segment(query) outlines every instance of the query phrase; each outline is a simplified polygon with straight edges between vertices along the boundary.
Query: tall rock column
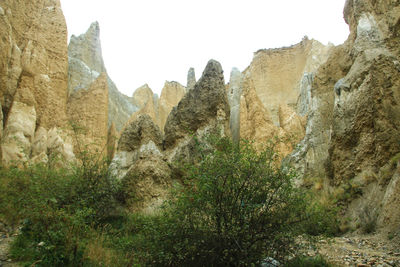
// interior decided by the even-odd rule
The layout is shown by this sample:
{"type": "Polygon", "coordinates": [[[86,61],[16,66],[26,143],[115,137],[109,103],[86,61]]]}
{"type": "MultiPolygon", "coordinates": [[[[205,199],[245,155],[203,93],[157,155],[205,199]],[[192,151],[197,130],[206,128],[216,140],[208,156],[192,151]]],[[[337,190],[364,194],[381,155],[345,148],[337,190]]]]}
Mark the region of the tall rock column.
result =
{"type": "Polygon", "coordinates": [[[230,80],[229,85],[228,98],[230,106],[230,128],[232,136],[233,142],[238,143],[240,139],[240,100],[242,92],[243,80],[243,75],[237,68],[233,68],[231,72],[230,80]]]}
{"type": "Polygon", "coordinates": [[[187,83],[186,90],[188,91],[194,88],[194,87],[196,83],[195,71],[194,68],[190,68],[187,75],[187,83]]]}
{"type": "Polygon", "coordinates": [[[173,161],[182,158],[189,160],[193,157],[192,152],[195,136],[200,139],[208,133],[216,132],[222,135],[230,135],[229,124],[230,110],[226,92],[223,71],[220,63],[214,60],[210,60],[205,69],[202,76],[193,89],[187,92],[186,94],[176,107],[174,107],[169,115],[164,129],[165,131],[164,146],[167,151],[169,160],[173,161]]]}

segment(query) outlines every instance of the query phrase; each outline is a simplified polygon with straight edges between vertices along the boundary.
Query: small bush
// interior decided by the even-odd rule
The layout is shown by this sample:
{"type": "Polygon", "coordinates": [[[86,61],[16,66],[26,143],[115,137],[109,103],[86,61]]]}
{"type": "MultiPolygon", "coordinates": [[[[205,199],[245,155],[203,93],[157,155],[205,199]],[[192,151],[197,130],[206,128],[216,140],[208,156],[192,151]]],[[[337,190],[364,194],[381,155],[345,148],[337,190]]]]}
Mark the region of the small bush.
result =
{"type": "Polygon", "coordinates": [[[76,266],[82,264],[84,253],[87,243],[93,233],[95,227],[101,226],[116,206],[115,195],[118,191],[118,183],[109,175],[107,161],[97,161],[67,169],[50,169],[43,165],[34,166],[23,169],[0,169],[0,214],[4,214],[2,218],[10,224],[22,226],[21,232],[12,245],[11,253],[14,258],[29,263],[36,262],[36,266],[76,266]]]}
{"type": "Polygon", "coordinates": [[[184,185],[176,187],[173,193],[173,198],[164,208],[163,213],[146,222],[140,234],[144,242],[137,246],[147,265],[166,266],[246,266],[255,264],[267,257],[283,260],[294,243],[294,238],[300,234],[305,233],[309,222],[315,211],[308,208],[309,200],[301,189],[294,187],[293,182],[295,175],[291,170],[278,167],[276,160],[277,156],[271,147],[267,147],[263,152],[257,153],[249,143],[243,142],[239,145],[233,145],[228,138],[210,140],[215,152],[203,155],[198,165],[192,165],[187,168],[184,185]]]}
{"type": "Polygon", "coordinates": [[[294,258],[284,265],[286,267],[332,267],[334,266],[330,264],[321,256],[320,255],[313,257],[299,256],[294,258]]]}

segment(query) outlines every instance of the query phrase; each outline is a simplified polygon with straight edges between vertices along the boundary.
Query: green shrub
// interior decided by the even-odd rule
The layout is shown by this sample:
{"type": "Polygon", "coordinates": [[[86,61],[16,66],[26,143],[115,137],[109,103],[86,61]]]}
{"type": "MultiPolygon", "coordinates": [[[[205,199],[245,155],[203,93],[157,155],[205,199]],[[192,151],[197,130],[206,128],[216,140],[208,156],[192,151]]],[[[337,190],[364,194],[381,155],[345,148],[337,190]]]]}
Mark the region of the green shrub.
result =
{"type": "Polygon", "coordinates": [[[330,264],[321,256],[319,255],[314,257],[298,256],[292,259],[287,263],[283,266],[288,267],[332,267],[334,266],[330,264]]]}
{"type": "Polygon", "coordinates": [[[173,192],[173,198],[164,208],[164,212],[146,222],[140,234],[144,242],[137,246],[146,264],[158,266],[244,266],[256,264],[266,257],[272,257],[279,260],[284,259],[296,236],[306,232],[308,222],[316,211],[308,208],[309,200],[303,191],[293,185],[294,174],[291,170],[278,167],[277,156],[271,146],[260,153],[256,152],[249,143],[243,142],[239,145],[233,145],[228,138],[210,140],[214,150],[211,154],[203,153],[198,165],[188,166],[183,186],[177,186],[173,192]]]}
{"type": "Polygon", "coordinates": [[[29,263],[36,262],[36,266],[77,266],[82,264],[86,243],[93,233],[93,229],[102,225],[116,206],[115,195],[118,191],[118,185],[108,172],[108,166],[106,161],[99,160],[90,162],[85,165],[81,165],[66,169],[51,169],[43,165],[32,166],[24,169],[0,169],[0,213],[9,224],[22,226],[21,232],[16,239],[11,248],[11,253],[14,258],[29,263]]]}

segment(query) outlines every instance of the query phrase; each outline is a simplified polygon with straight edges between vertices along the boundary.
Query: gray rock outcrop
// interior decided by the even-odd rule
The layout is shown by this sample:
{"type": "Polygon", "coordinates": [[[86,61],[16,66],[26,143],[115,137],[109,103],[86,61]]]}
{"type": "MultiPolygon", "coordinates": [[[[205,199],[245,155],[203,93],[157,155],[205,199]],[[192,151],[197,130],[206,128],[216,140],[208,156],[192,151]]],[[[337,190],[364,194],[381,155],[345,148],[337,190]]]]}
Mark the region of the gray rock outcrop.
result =
{"type": "Polygon", "coordinates": [[[181,157],[191,158],[190,151],[193,139],[195,136],[201,139],[205,134],[215,131],[222,135],[230,135],[229,124],[230,112],[229,105],[225,89],[225,85],[222,67],[218,61],[210,60],[205,69],[202,76],[196,84],[194,88],[186,93],[186,94],[176,107],[174,107],[169,115],[164,129],[165,131],[164,146],[166,150],[169,150],[169,160],[173,161],[181,157]]]}
{"type": "Polygon", "coordinates": [[[243,75],[237,68],[233,68],[230,75],[230,79],[228,93],[228,98],[230,106],[230,128],[232,136],[233,142],[238,143],[240,139],[240,101],[242,93],[243,81],[243,75]]]}
{"type": "Polygon", "coordinates": [[[171,181],[171,170],[167,162],[163,159],[162,144],[162,134],[159,128],[147,114],[143,114],[126,126],[120,137],[116,153],[110,167],[113,172],[124,184],[125,190],[134,195],[134,199],[127,197],[128,205],[131,210],[150,213],[157,209],[162,204],[166,197],[171,181]]]}
{"type": "Polygon", "coordinates": [[[194,88],[194,87],[196,83],[195,71],[194,68],[190,68],[187,75],[187,81],[186,90],[188,91],[194,88]]]}
{"type": "MultiPolygon", "coordinates": [[[[87,32],[79,36],[72,35],[68,48],[68,60],[69,64],[68,75],[68,88],[69,96],[80,90],[87,90],[94,81],[98,78],[101,73],[106,72],[106,69],[103,61],[100,37],[100,28],[98,22],[92,23],[87,32]]],[[[109,93],[108,94],[109,99],[108,104],[108,127],[110,127],[113,121],[117,130],[121,130],[124,125],[133,113],[138,110],[138,107],[132,104],[130,98],[119,92],[115,84],[107,74],[107,80],[109,93]]]]}

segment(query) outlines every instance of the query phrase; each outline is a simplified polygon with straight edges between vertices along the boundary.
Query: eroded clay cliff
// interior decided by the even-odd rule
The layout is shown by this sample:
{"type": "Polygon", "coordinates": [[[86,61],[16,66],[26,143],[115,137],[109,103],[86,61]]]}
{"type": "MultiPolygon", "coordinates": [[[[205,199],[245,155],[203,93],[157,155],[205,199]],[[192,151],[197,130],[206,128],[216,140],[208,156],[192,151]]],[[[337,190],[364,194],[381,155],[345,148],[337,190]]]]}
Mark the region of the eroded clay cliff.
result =
{"type": "Polygon", "coordinates": [[[281,104],[285,104],[296,110],[296,105],[300,91],[300,86],[302,78],[305,73],[313,73],[320,65],[326,61],[331,46],[325,46],[315,40],[311,40],[306,37],[299,43],[289,47],[273,49],[264,49],[256,52],[250,65],[244,72],[252,79],[257,94],[261,101],[269,112],[275,125],[279,124],[278,109],[281,104]]]}
{"type": "MultiPolygon", "coordinates": [[[[4,124],[4,133],[1,146],[3,156],[2,161],[5,166],[12,162],[19,163],[25,162],[36,155],[32,153],[32,144],[36,131],[41,127],[47,131],[58,128],[64,128],[67,124],[66,108],[67,102],[67,73],[68,69],[67,48],[67,30],[65,20],[58,0],[41,0],[37,1],[1,1],[0,6],[0,33],[1,37],[0,66],[0,100],[2,108],[2,120],[4,124]]],[[[46,148],[42,158],[49,156],[50,151],[46,148]]],[[[66,150],[62,154],[69,154],[66,150]]]]}
{"type": "Polygon", "coordinates": [[[76,153],[82,153],[85,151],[89,151],[102,153],[104,156],[107,155],[108,120],[108,102],[109,98],[108,93],[108,86],[107,75],[103,72],[90,86],[87,90],[80,90],[71,95],[68,102],[68,116],[71,122],[72,126],[75,130],[74,135],[74,145],[76,153]]]}
{"type": "Polygon", "coordinates": [[[399,102],[400,72],[397,28],[400,23],[400,3],[396,1],[364,1],[347,0],[344,12],[345,21],[349,24],[351,32],[348,40],[342,45],[333,49],[327,62],[319,69],[311,80],[309,99],[311,109],[308,116],[306,136],[292,157],[306,177],[323,177],[328,184],[333,187],[336,194],[349,194],[347,216],[352,219],[353,227],[360,223],[366,215],[376,217],[380,227],[390,229],[400,220],[399,213],[394,211],[394,207],[400,204],[394,197],[395,192],[400,192],[398,181],[396,156],[400,150],[400,133],[397,126],[400,116],[399,102]],[[364,214],[366,210],[371,214],[364,214]]]}
{"type": "MultiPolygon", "coordinates": [[[[68,48],[68,60],[69,64],[68,73],[68,92],[70,96],[81,90],[86,90],[103,72],[107,72],[103,61],[100,37],[100,28],[98,23],[94,22],[90,26],[86,33],[79,36],[72,35],[68,48]]],[[[115,84],[107,74],[108,92],[109,99],[108,102],[108,126],[110,127],[113,121],[117,130],[121,130],[130,117],[138,108],[130,102],[130,98],[119,92],[115,84]]]]}

